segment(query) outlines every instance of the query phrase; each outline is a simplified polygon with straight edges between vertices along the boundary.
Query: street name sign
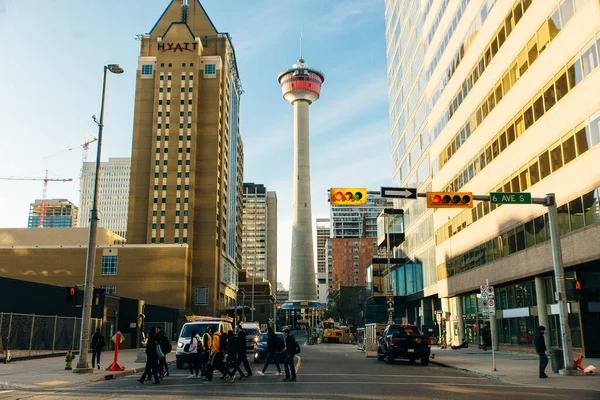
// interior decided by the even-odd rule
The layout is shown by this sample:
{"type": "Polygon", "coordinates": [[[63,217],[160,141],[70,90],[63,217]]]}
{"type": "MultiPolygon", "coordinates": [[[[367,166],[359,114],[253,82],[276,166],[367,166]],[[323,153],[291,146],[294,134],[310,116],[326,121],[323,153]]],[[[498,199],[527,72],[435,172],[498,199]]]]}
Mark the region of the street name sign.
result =
{"type": "Polygon", "coordinates": [[[490,202],[493,204],[531,204],[532,202],[531,193],[513,192],[490,192],[490,202]]]}
{"type": "Polygon", "coordinates": [[[417,199],[417,188],[388,187],[381,187],[381,191],[380,193],[381,197],[391,198],[410,199],[417,199]]]}

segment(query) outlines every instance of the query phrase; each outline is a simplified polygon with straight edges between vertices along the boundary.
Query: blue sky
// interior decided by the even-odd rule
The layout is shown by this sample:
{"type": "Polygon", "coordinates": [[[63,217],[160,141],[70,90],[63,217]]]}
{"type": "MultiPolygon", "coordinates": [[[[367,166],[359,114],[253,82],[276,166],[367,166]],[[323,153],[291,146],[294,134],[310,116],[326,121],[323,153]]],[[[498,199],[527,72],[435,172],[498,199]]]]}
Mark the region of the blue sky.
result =
{"type": "MultiPolygon", "coordinates": [[[[278,73],[290,67],[298,58],[300,29],[304,30],[304,58],[309,65],[322,71],[326,76],[321,99],[311,106],[311,178],[313,218],[329,216],[328,187],[366,187],[372,190],[391,183],[392,164],[390,154],[385,46],[384,0],[203,0],[203,5],[218,30],[232,35],[244,91],[241,102],[241,131],[245,152],[244,181],[264,184],[278,194],[278,280],[288,287],[290,258],[293,168],[293,109],[282,97],[276,78],[278,73]]],[[[125,69],[125,74],[108,76],[102,158],[129,157],[131,150],[136,65],[140,47],[134,36],[148,32],[169,4],[169,0],[104,0],[88,1],[58,0],[44,1],[0,0],[0,36],[4,37],[0,70],[0,176],[42,177],[47,168],[51,177],[74,179],[72,183],[50,182],[47,198],[66,198],[79,204],[79,175],[82,153],[78,145],[98,131],[91,115],[99,115],[103,64],[118,63],[125,69]]],[[[43,182],[0,180],[0,227],[26,227],[29,204],[42,195],[43,182]]],[[[96,146],[92,144],[87,161],[95,160],[96,146]]]]}

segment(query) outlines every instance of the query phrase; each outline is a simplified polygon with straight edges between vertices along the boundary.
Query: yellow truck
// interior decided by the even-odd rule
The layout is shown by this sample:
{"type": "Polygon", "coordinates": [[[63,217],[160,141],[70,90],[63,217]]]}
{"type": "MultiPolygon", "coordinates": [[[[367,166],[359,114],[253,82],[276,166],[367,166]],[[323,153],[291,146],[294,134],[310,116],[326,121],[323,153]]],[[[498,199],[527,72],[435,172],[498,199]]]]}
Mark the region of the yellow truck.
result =
{"type": "Polygon", "coordinates": [[[330,342],[339,343],[342,339],[342,335],[341,324],[338,322],[336,322],[331,318],[322,322],[321,325],[323,329],[323,342],[326,343],[332,343],[330,342]]]}

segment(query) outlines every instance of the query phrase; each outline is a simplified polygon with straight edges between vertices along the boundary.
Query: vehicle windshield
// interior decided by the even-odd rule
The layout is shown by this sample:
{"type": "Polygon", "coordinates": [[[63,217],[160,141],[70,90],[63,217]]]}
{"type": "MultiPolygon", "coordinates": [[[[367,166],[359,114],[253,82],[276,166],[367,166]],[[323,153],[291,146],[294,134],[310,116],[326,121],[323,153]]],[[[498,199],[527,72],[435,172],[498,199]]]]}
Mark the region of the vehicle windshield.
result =
{"type": "Polygon", "coordinates": [[[258,329],[254,328],[243,328],[247,336],[255,336],[260,335],[260,331],[258,329]]]}
{"type": "MultiPolygon", "coordinates": [[[[260,342],[267,342],[268,336],[266,333],[264,333],[260,335],[260,342]]],[[[281,333],[277,333],[276,336],[281,339],[284,340],[285,340],[285,336],[281,333]]]]}
{"type": "Polygon", "coordinates": [[[191,333],[194,328],[201,337],[211,325],[217,327],[215,326],[217,325],[204,322],[205,323],[196,323],[188,324],[184,325],[182,332],[180,336],[180,337],[189,338],[191,337],[191,333]]]}
{"type": "Polygon", "coordinates": [[[325,322],[324,325],[324,329],[333,329],[334,327],[334,323],[332,322],[325,322]]]}

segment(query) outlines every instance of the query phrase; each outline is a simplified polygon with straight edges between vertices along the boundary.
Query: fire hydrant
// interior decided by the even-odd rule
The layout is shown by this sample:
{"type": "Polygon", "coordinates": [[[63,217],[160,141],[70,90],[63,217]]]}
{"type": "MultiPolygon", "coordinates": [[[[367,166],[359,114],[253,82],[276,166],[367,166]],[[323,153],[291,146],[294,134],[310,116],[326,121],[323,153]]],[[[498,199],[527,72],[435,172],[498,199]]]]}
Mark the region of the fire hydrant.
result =
{"type": "Polygon", "coordinates": [[[72,361],[74,358],[74,357],[71,350],[69,350],[66,355],[65,361],[66,361],[65,371],[66,370],[72,370],[72,361]]]}

